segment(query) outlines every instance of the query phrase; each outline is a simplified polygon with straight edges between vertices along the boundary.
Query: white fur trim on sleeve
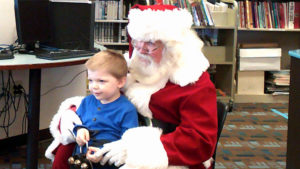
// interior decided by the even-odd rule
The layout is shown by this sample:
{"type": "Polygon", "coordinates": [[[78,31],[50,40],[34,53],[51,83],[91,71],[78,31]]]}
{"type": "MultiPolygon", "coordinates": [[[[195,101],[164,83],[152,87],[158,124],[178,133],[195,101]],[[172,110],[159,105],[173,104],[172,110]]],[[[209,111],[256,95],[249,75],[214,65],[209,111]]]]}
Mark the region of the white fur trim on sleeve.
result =
{"type": "Polygon", "coordinates": [[[61,120],[61,127],[60,125],[61,133],[61,143],[64,145],[74,142],[75,142],[75,138],[73,134],[73,129],[75,124],[82,124],[81,120],[80,119],[77,115],[73,110],[66,110],[63,115],[62,113],[61,120]]]}
{"type": "Polygon", "coordinates": [[[138,128],[133,128],[126,131],[122,137],[122,139],[126,145],[127,154],[127,158],[124,166],[121,167],[121,169],[131,169],[135,168],[142,169],[164,169],[168,167],[168,159],[167,154],[160,140],[160,137],[162,132],[160,129],[151,127],[136,127],[138,128]]]}
{"type": "Polygon", "coordinates": [[[54,159],[54,155],[52,152],[58,147],[60,143],[65,145],[74,142],[75,140],[72,134],[69,130],[73,131],[74,124],[81,124],[81,121],[74,111],[70,109],[72,105],[75,105],[77,109],[78,108],[81,102],[84,97],[82,96],[77,96],[66,99],[62,102],[58,110],[58,111],[53,117],[49,127],[50,131],[51,134],[54,139],[53,141],[48,147],[45,153],[45,156],[49,159],[53,161],[54,159]],[[59,122],[61,125],[60,124],[61,133],[59,130],[59,122]]]}
{"type": "Polygon", "coordinates": [[[58,147],[60,143],[58,139],[54,139],[50,145],[48,147],[45,152],[45,157],[49,159],[53,162],[54,161],[54,157],[55,157],[53,153],[54,150],[58,147]]]}

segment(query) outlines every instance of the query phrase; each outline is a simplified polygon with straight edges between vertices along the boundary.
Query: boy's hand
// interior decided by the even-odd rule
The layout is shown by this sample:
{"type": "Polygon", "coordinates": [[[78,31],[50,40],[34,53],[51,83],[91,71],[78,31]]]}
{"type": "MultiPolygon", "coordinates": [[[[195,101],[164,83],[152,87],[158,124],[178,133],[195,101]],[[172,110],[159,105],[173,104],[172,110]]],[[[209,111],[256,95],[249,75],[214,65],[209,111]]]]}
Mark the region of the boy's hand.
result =
{"type": "Polygon", "coordinates": [[[101,156],[99,153],[96,153],[100,151],[100,149],[96,147],[88,147],[88,150],[86,154],[86,158],[94,163],[98,163],[102,158],[102,154],[101,156]]]}
{"type": "Polygon", "coordinates": [[[90,140],[89,131],[85,128],[81,128],[77,130],[77,132],[76,141],[79,146],[83,146],[84,145],[90,140]]]}

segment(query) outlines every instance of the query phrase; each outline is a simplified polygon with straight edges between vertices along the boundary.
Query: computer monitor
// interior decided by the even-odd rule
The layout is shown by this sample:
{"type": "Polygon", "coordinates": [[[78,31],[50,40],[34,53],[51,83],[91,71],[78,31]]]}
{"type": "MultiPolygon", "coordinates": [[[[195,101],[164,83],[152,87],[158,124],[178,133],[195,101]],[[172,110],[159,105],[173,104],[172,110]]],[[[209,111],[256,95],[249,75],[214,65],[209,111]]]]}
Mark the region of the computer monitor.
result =
{"type": "Polygon", "coordinates": [[[68,49],[79,49],[83,50],[90,49],[94,49],[94,34],[95,12],[95,3],[79,3],[57,2],[50,2],[50,19],[52,34],[51,34],[53,41],[52,45],[59,48],[68,49]]]}
{"type": "Polygon", "coordinates": [[[51,39],[50,31],[49,14],[49,0],[14,0],[15,6],[15,13],[17,33],[18,39],[18,43],[24,45],[27,50],[33,50],[35,46],[36,43],[48,43],[51,39]]]}
{"type": "Polygon", "coordinates": [[[50,14],[51,32],[51,36],[53,40],[51,44],[56,47],[67,49],[79,49],[81,50],[94,49],[94,33],[95,11],[95,4],[90,2],[80,3],[56,2],[50,2],[50,14]]]}
{"type": "Polygon", "coordinates": [[[95,4],[91,2],[54,2],[47,0],[15,0],[15,8],[16,24],[19,44],[26,46],[26,50],[35,50],[37,44],[43,45],[48,47],[62,49],[74,49],[87,50],[94,49],[94,31],[95,9],[95,4]]]}

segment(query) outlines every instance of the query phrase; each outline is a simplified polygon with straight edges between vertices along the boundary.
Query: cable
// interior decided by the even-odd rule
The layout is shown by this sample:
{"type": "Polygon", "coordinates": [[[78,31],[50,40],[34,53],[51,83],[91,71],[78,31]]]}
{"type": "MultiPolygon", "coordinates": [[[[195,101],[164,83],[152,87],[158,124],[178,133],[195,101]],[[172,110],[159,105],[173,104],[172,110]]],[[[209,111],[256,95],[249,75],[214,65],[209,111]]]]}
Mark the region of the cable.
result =
{"type": "MultiPolygon", "coordinates": [[[[6,136],[9,137],[9,127],[15,122],[17,117],[17,113],[19,110],[21,103],[22,97],[24,101],[24,107],[25,111],[22,118],[22,133],[26,133],[27,131],[27,126],[28,120],[27,122],[28,112],[28,104],[29,106],[28,96],[24,87],[20,85],[16,85],[15,81],[13,77],[12,72],[10,69],[8,72],[7,82],[5,79],[5,75],[3,70],[1,70],[1,82],[0,84],[2,87],[0,91],[0,101],[3,101],[3,106],[0,110],[0,117],[2,120],[0,127],[1,128],[3,129],[6,136]],[[18,94],[14,93],[17,88],[18,90],[18,94]],[[11,91],[14,90],[13,92],[11,91]]],[[[40,96],[42,96],[46,95],[52,91],[58,88],[61,88],[67,86],[73,82],[79,75],[87,71],[85,70],[78,72],[68,83],[60,86],[57,86],[47,91],[40,96]]]]}
{"type": "MultiPolygon", "coordinates": [[[[0,93],[0,100],[3,100],[3,106],[1,110],[0,111],[0,117],[3,116],[2,121],[3,119],[1,126],[0,124],[0,128],[3,128],[4,131],[6,136],[9,137],[9,128],[16,120],[19,109],[21,103],[22,95],[24,98],[24,103],[25,111],[24,116],[27,116],[28,108],[28,98],[25,90],[22,86],[18,86],[22,89],[20,94],[17,95],[13,92],[10,90],[15,90],[16,86],[12,73],[12,71],[8,71],[7,83],[4,79],[5,76],[4,71],[1,71],[1,80],[2,89],[0,93]]],[[[23,120],[24,122],[24,118],[23,116],[23,120]]],[[[25,117],[25,121],[27,120],[25,117]]],[[[22,131],[23,133],[23,128],[22,131]]]]}
{"type": "Polygon", "coordinates": [[[85,70],[82,71],[78,73],[67,83],[65,85],[57,86],[49,90],[42,94],[41,95],[41,96],[45,96],[46,95],[52,91],[59,88],[65,87],[72,83],[74,79],[80,75],[82,73],[87,71],[85,70]]]}

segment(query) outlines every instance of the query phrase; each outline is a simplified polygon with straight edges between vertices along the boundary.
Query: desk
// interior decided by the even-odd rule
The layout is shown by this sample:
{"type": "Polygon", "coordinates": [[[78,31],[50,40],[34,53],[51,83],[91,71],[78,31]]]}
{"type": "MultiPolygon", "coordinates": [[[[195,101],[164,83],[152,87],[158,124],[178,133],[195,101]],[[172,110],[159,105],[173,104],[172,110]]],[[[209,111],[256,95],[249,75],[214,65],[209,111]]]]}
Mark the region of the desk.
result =
{"type": "Polygon", "coordinates": [[[300,134],[299,129],[300,131],[300,125],[299,121],[300,117],[300,92],[299,94],[300,88],[300,49],[297,50],[289,51],[289,54],[291,57],[290,82],[289,108],[288,109],[288,127],[287,148],[287,164],[286,168],[289,169],[294,169],[299,168],[300,164],[300,159],[299,161],[300,153],[300,134]]]}
{"type": "Polygon", "coordinates": [[[28,125],[27,146],[27,150],[26,169],[37,169],[38,165],[38,147],[39,129],[40,107],[40,101],[41,79],[41,68],[49,68],[67,66],[82,64],[86,62],[89,57],[84,57],[67,59],[57,60],[46,60],[37,58],[33,55],[21,54],[15,54],[15,59],[0,60],[0,70],[14,70],[29,69],[29,90],[28,125]]]}

